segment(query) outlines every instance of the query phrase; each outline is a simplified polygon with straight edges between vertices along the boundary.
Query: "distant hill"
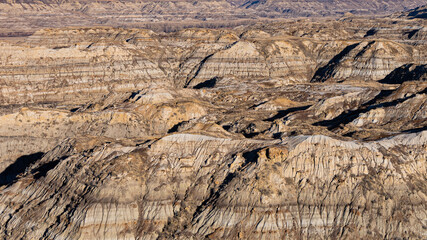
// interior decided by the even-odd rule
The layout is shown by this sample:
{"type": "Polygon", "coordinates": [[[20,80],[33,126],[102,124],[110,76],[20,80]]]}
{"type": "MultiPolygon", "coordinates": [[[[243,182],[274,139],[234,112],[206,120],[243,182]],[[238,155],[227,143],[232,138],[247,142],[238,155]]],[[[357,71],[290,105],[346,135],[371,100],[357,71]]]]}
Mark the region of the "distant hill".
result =
{"type": "Polygon", "coordinates": [[[287,0],[250,0],[239,6],[248,9],[255,9],[262,12],[275,12],[289,16],[333,16],[342,14],[349,12],[356,14],[383,14],[389,12],[401,11],[405,9],[413,8],[425,3],[425,1],[411,1],[397,0],[393,1],[381,0],[319,0],[315,1],[311,0],[301,0],[297,1],[287,0]]]}
{"type": "Polygon", "coordinates": [[[103,26],[149,28],[154,30],[171,31],[188,27],[233,27],[239,25],[286,18],[307,17],[340,17],[347,13],[366,15],[385,15],[412,9],[425,4],[425,0],[317,0],[218,0],[214,1],[202,0],[160,0],[155,1],[141,0],[103,0],[99,1],[89,0],[0,0],[0,36],[25,35],[42,28],[74,26],[103,26]]]}
{"type": "Polygon", "coordinates": [[[412,19],[417,19],[415,18],[422,19],[427,19],[427,5],[424,5],[404,12],[400,14],[400,17],[406,17],[412,19]]]}

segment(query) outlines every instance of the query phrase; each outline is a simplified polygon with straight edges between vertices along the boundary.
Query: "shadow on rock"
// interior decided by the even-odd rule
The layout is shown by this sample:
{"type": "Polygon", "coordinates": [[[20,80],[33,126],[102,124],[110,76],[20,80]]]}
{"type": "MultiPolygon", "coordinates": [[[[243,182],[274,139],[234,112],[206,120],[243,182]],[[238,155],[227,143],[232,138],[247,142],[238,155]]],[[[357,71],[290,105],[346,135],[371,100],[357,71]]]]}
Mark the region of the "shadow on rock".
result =
{"type": "Polygon", "coordinates": [[[7,167],[4,171],[0,173],[0,187],[6,185],[8,185],[17,179],[20,174],[24,173],[26,169],[30,167],[34,163],[42,158],[44,154],[43,152],[38,152],[29,155],[25,155],[20,157],[13,163],[7,167]]]}

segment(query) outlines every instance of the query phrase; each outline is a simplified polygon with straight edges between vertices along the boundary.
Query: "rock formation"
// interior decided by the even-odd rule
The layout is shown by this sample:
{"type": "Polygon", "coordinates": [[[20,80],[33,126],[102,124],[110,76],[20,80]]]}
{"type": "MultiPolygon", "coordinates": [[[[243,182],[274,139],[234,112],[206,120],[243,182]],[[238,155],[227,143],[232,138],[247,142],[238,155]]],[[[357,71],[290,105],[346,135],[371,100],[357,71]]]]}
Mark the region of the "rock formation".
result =
{"type": "MultiPolygon", "coordinates": [[[[346,14],[361,14],[365,15],[376,14],[384,15],[415,8],[426,3],[422,0],[328,0],[273,0],[218,0],[214,1],[204,0],[163,0],[159,1],[141,0],[120,1],[114,0],[95,1],[90,0],[0,0],[0,7],[0,36],[17,36],[28,35],[39,29],[55,27],[86,26],[134,27],[155,29],[165,31],[172,31],[189,27],[232,27],[244,24],[252,24],[258,22],[268,22],[286,18],[301,17],[336,17],[346,14]]],[[[411,17],[423,16],[410,13],[411,17]]]]}
{"type": "MultiPolygon", "coordinates": [[[[86,27],[62,27],[68,23],[58,22],[59,28],[45,28],[25,36],[4,37],[0,41],[0,186],[0,239],[326,239],[427,239],[427,138],[426,23],[424,19],[395,14],[382,17],[370,17],[346,14],[337,19],[293,19],[220,29],[190,28],[169,33],[125,27],[90,26],[86,27]]],[[[90,13],[99,18],[112,6],[126,13],[129,6],[147,6],[141,10],[173,19],[175,8],[187,10],[188,1],[130,2],[31,2],[13,1],[0,4],[29,15],[33,11],[53,11],[57,6],[79,8],[81,13],[90,13]]],[[[289,12],[286,1],[216,1],[212,12],[231,6],[247,11],[277,13],[289,12]]],[[[337,1],[334,11],[359,7],[366,1],[337,1]]],[[[416,1],[389,2],[387,12],[400,4],[410,5],[416,1]]],[[[211,6],[205,1],[193,2],[196,7],[211,6]]]]}
{"type": "MultiPolygon", "coordinates": [[[[427,5],[423,5],[405,12],[404,11],[401,15],[400,13],[400,17],[403,17],[413,19],[419,18],[426,19],[427,17],[427,5]]],[[[394,16],[398,16],[396,13],[394,16]]]]}

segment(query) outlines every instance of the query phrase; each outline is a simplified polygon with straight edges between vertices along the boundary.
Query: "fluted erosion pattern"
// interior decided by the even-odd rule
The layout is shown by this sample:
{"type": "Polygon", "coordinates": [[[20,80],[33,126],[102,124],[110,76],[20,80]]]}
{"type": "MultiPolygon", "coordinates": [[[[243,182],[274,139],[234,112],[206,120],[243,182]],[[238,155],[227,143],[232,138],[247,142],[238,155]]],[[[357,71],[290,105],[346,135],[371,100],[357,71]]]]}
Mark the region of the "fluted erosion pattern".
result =
{"type": "MultiPolygon", "coordinates": [[[[339,20],[295,20],[224,29],[188,29],[171,33],[162,33],[149,30],[101,27],[44,29],[25,37],[8,37],[0,40],[0,239],[339,239],[427,239],[427,61],[426,22],[421,18],[410,18],[404,12],[392,16],[373,19],[347,15],[339,20]]],[[[259,9],[262,4],[272,7],[273,1],[250,1],[244,4],[248,9],[259,9]]]]}

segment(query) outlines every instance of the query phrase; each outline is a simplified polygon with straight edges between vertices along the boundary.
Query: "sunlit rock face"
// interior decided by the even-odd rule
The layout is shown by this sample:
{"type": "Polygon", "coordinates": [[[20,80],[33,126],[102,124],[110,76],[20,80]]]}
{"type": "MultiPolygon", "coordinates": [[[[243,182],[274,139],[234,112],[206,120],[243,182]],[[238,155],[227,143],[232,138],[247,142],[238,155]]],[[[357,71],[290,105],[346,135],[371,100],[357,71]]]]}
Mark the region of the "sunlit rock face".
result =
{"type": "MultiPolygon", "coordinates": [[[[348,14],[337,19],[294,19],[219,29],[189,28],[169,33],[125,27],[121,28],[96,26],[41,29],[26,36],[4,37],[0,41],[0,239],[338,239],[426,239],[427,203],[426,173],[427,141],[426,22],[417,15],[422,8],[383,17],[365,17],[348,14]]],[[[254,12],[268,11],[274,16],[287,8],[285,1],[219,1],[211,4],[194,1],[194,11],[210,6],[220,9],[236,7],[254,12]]],[[[142,6],[140,2],[106,2],[62,2],[63,9],[80,6],[79,10],[97,16],[111,11],[111,5],[125,11],[129,6],[142,6]]],[[[146,11],[163,16],[188,7],[186,1],[147,3],[146,11]]],[[[35,11],[53,11],[57,3],[32,2],[19,4],[25,14],[35,11]]],[[[337,8],[352,8],[347,1],[337,1],[337,8]]],[[[17,1],[0,4],[18,11],[17,1]]],[[[394,10],[397,0],[387,6],[394,10]]]]}

